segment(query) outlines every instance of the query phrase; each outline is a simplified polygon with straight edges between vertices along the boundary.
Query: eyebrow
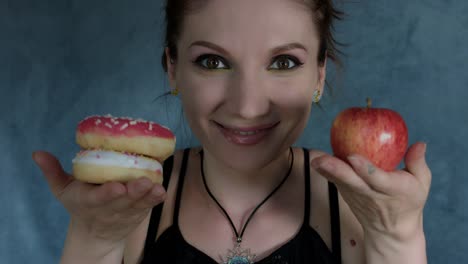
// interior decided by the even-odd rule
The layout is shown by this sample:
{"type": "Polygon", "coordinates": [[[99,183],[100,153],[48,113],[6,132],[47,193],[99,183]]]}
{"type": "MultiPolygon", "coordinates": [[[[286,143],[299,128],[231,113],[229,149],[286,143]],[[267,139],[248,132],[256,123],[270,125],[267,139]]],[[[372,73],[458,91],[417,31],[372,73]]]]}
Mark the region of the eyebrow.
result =
{"type": "MultiPolygon", "coordinates": [[[[308,52],[306,48],[302,44],[295,42],[294,43],[290,43],[282,45],[277,47],[272,50],[272,54],[276,54],[295,49],[301,49],[305,51],[306,53],[308,52]]],[[[205,41],[195,41],[188,47],[190,48],[193,46],[203,46],[217,51],[221,53],[226,54],[230,56],[229,52],[227,51],[223,48],[213,43],[205,41]]]]}
{"type": "Polygon", "coordinates": [[[205,41],[195,41],[188,47],[190,48],[194,46],[202,46],[207,47],[209,48],[225,54],[230,55],[225,49],[213,43],[205,41]]]}
{"type": "Polygon", "coordinates": [[[307,49],[301,44],[296,42],[294,43],[290,43],[283,45],[280,46],[273,49],[272,53],[275,54],[281,53],[287,51],[295,49],[301,49],[305,51],[306,53],[308,52],[307,49]]]}

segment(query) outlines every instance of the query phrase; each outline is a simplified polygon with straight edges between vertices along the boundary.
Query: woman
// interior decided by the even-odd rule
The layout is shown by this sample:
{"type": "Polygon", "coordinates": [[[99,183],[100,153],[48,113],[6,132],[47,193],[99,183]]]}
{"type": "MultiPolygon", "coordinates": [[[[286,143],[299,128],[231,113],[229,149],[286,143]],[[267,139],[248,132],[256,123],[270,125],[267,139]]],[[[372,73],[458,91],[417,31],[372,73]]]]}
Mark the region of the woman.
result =
{"type": "Polygon", "coordinates": [[[153,185],[145,178],[124,184],[115,183],[93,186],[76,181],[64,172],[56,159],[46,152],[38,152],[33,155],[49,183],[52,191],[70,212],[71,219],[61,263],[257,263],[426,263],[425,240],[422,221],[422,212],[429,190],[431,173],[425,162],[425,143],[412,144],[405,157],[406,170],[388,173],[374,166],[365,158],[355,155],[346,162],[320,151],[291,148],[304,129],[313,105],[323,93],[327,58],[336,60],[336,50],[331,32],[332,20],[339,15],[330,1],[259,0],[207,1],[172,0],[167,3],[167,31],[163,65],[167,72],[171,87],[179,93],[190,126],[202,145],[198,148],[178,152],[164,164],[166,189],[160,185],[153,185]]]}

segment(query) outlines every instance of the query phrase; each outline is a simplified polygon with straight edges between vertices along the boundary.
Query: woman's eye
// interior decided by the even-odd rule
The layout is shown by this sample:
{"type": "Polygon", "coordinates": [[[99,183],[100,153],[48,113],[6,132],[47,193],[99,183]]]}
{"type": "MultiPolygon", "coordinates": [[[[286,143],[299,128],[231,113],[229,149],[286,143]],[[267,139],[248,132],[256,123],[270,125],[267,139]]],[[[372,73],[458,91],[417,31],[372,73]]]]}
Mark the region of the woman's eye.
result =
{"type": "Polygon", "coordinates": [[[285,55],[281,55],[281,56],[276,57],[270,67],[270,69],[279,70],[289,70],[300,66],[304,63],[302,63],[297,59],[293,57],[285,55]]]}
{"type": "Polygon", "coordinates": [[[210,70],[227,69],[229,68],[225,62],[224,59],[219,56],[215,55],[207,54],[209,55],[203,55],[197,58],[194,63],[206,69],[210,70]]]}

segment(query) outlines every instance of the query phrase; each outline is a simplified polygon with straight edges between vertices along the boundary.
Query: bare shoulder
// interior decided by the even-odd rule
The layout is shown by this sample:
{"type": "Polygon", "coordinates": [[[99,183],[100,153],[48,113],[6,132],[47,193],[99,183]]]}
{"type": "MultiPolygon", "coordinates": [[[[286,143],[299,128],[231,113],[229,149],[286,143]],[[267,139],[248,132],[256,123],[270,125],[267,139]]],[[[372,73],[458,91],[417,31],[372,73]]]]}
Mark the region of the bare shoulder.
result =
{"type": "MultiPolygon", "coordinates": [[[[354,215],[346,202],[338,192],[340,222],[342,263],[346,264],[359,263],[364,263],[364,237],[362,227],[354,215]]],[[[328,180],[311,168],[311,211],[310,224],[319,234],[327,245],[330,250],[332,242],[331,240],[330,211],[328,185],[328,180]]],[[[310,161],[323,155],[329,155],[326,152],[318,150],[309,150],[310,161]]]]}
{"type": "MultiPolygon", "coordinates": [[[[139,263],[143,254],[151,214],[152,210],[150,210],[145,218],[139,226],[127,237],[124,252],[124,263],[139,263]]],[[[169,185],[167,191],[167,197],[164,204],[157,236],[159,236],[161,232],[168,228],[172,222],[172,215],[175,199],[177,180],[179,169],[183,154],[183,150],[177,150],[174,154],[174,160],[169,185]]]]}

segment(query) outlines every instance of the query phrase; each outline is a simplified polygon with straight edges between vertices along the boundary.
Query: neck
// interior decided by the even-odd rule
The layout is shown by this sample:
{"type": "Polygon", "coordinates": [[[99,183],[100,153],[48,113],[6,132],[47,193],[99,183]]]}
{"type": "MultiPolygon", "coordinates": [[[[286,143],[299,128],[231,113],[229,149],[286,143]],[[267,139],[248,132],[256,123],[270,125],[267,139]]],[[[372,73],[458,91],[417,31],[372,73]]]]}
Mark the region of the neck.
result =
{"type": "Polygon", "coordinates": [[[203,161],[203,168],[207,185],[218,201],[228,210],[233,213],[237,212],[241,214],[245,213],[245,211],[254,207],[276,188],[285,177],[291,165],[291,154],[289,148],[280,155],[274,160],[263,166],[257,168],[241,169],[232,167],[218,159],[205,149],[203,161]]]}

